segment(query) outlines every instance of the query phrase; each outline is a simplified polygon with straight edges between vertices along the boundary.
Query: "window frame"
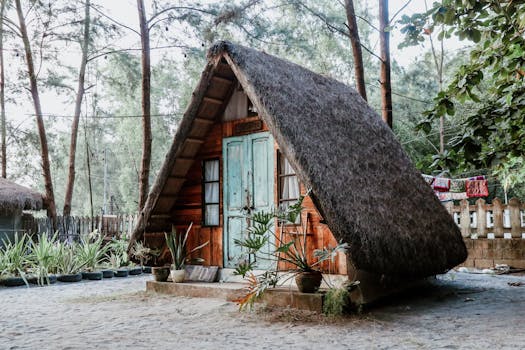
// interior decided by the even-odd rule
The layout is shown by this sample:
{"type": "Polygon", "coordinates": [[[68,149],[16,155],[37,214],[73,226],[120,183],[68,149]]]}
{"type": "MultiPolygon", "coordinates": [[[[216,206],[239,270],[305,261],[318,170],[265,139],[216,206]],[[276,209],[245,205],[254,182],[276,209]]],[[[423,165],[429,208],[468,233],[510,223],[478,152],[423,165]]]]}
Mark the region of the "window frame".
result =
{"type": "Polygon", "coordinates": [[[202,208],[201,212],[202,216],[201,225],[203,227],[221,227],[221,221],[220,217],[221,215],[220,210],[221,192],[220,187],[221,171],[221,167],[220,158],[216,157],[202,160],[201,164],[202,174],[201,182],[202,190],[201,200],[202,204],[202,208]],[[214,162],[218,162],[218,180],[206,181],[206,162],[214,162]],[[218,202],[206,202],[206,185],[212,183],[218,183],[218,202]],[[210,224],[206,223],[207,205],[218,205],[219,208],[218,213],[217,224],[210,224]]]}
{"type": "MultiPolygon", "coordinates": [[[[301,193],[301,184],[295,169],[294,170],[292,165],[291,167],[294,172],[293,174],[284,174],[281,163],[283,159],[291,164],[281,151],[277,150],[276,154],[277,164],[277,202],[278,208],[281,208],[282,203],[292,203],[296,202],[299,198],[292,198],[282,199],[282,184],[281,180],[290,177],[296,177],[297,184],[298,188],[298,193],[300,197],[301,193]]],[[[298,222],[294,223],[286,223],[285,226],[296,226],[300,225],[301,218],[298,218],[298,222]]],[[[282,224],[278,219],[278,225],[282,224]]]]}

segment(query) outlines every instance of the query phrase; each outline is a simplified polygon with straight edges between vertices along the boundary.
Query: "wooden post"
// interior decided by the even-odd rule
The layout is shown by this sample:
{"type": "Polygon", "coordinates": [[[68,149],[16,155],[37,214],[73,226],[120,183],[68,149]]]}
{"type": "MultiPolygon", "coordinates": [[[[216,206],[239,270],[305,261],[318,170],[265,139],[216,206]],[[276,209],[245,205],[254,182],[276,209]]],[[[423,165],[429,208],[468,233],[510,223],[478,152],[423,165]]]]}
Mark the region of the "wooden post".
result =
{"type": "Polygon", "coordinates": [[[476,202],[477,224],[477,232],[478,238],[486,238],[487,236],[487,224],[485,200],[481,198],[479,198],[476,202]]]}
{"type": "Polygon", "coordinates": [[[521,238],[521,222],[520,207],[521,203],[520,202],[517,198],[513,198],[509,200],[509,202],[508,206],[510,213],[511,235],[512,238],[521,238]]]}
{"type": "Polygon", "coordinates": [[[463,199],[460,203],[461,212],[460,213],[460,225],[461,233],[463,237],[470,237],[471,233],[470,224],[470,219],[469,204],[467,200],[463,199]]]}
{"type": "Polygon", "coordinates": [[[503,206],[501,201],[499,198],[495,198],[492,203],[493,213],[493,231],[496,239],[497,238],[503,238],[504,236],[503,219],[503,206]]]}

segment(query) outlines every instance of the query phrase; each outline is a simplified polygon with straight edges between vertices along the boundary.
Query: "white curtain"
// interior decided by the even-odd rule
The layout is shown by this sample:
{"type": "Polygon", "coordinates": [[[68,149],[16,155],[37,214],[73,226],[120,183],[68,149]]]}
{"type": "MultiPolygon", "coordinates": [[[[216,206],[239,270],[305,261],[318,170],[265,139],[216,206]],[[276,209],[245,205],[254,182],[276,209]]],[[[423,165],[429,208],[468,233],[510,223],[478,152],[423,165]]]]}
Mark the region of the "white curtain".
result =
{"type": "MultiPolygon", "coordinates": [[[[281,199],[285,200],[288,199],[299,199],[299,186],[297,176],[287,176],[282,178],[281,195],[281,199]]],[[[290,163],[283,157],[284,161],[282,163],[281,171],[283,175],[296,174],[290,163]]]]}
{"type": "Polygon", "coordinates": [[[218,203],[219,201],[219,185],[218,181],[213,183],[206,183],[205,186],[205,203],[218,203]]]}
{"type": "Polygon", "coordinates": [[[219,162],[218,160],[215,160],[211,161],[206,161],[205,164],[205,170],[204,168],[205,176],[205,181],[219,181],[219,162]]]}

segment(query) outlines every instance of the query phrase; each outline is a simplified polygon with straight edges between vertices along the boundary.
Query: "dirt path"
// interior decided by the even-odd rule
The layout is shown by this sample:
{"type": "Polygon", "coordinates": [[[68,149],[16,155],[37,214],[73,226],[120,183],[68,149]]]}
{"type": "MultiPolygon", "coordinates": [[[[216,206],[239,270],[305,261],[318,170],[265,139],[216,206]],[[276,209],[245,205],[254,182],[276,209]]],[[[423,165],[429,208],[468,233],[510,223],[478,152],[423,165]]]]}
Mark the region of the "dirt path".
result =
{"type": "Polygon", "coordinates": [[[380,305],[360,316],[336,320],[310,314],[303,314],[289,310],[268,312],[250,312],[238,313],[236,305],[219,300],[182,298],[144,294],[145,282],[152,276],[146,276],[73,284],[59,284],[43,288],[0,288],[1,311],[0,318],[0,349],[237,349],[390,349],[525,349],[525,286],[509,286],[508,282],[525,282],[525,277],[474,275],[462,273],[449,273],[432,282],[431,286],[392,300],[386,305],[380,305]]]}

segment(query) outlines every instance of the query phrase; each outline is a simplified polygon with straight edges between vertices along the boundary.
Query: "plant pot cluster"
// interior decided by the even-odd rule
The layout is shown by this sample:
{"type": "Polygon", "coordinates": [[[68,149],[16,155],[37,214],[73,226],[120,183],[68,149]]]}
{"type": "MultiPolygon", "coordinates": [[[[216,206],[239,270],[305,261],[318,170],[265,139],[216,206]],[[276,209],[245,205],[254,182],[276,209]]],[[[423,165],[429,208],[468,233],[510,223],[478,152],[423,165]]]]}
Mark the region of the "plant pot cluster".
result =
{"type": "Polygon", "coordinates": [[[79,242],[60,242],[56,235],[43,234],[37,237],[31,237],[27,235],[16,235],[13,241],[5,241],[0,249],[0,285],[9,286],[37,285],[42,286],[54,284],[58,281],[70,283],[79,282],[83,280],[96,281],[116,277],[126,277],[130,275],[139,275],[152,269],[132,265],[129,260],[127,249],[128,242],[125,237],[115,238],[107,244],[101,235],[96,232],[81,238],[79,242]]]}

